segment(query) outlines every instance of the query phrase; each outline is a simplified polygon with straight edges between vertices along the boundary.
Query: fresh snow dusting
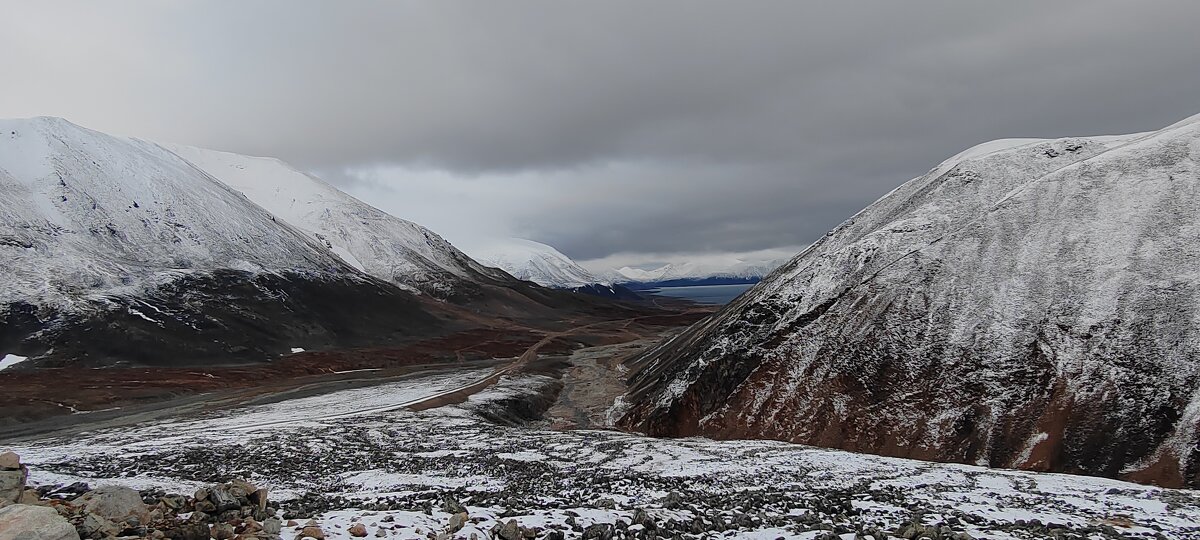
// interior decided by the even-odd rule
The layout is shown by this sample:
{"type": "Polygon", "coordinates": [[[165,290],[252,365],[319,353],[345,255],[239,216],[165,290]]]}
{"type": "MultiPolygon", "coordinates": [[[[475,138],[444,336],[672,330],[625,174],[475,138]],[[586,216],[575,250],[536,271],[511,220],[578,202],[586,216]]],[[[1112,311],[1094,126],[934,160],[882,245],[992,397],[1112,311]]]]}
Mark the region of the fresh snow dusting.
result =
{"type": "Polygon", "coordinates": [[[1081,138],[1004,140],[973,147],[901,186],[838,226],[722,311],[650,354],[626,416],[629,427],[670,426],[684,431],[808,441],[829,440],[831,432],[847,447],[1001,466],[1049,466],[1100,473],[1146,473],[1171,486],[1197,482],[1197,390],[1200,386],[1200,221],[1200,122],[1192,119],[1152,133],[1081,138]],[[1095,444],[1116,434],[1138,441],[1131,447],[1095,444]],[[697,402],[700,410],[678,411],[697,402]]]}
{"type": "Polygon", "coordinates": [[[557,288],[574,288],[595,284],[610,285],[610,282],[599,279],[574,261],[551,246],[534,241],[516,238],[511,238],[469,250],[471,255],[483,264],[499,268],[519,279],[533,282],[543,286],[557,288]]]}
{"type": "MultiPolygon", "coordinates": [[[[103,295],[134,293],[190,273],[233,268],[262,271],[320,274],[352,271],[336,257],[300,233],[278,225],[271,214],[172,153],[152,143],[94,132],[56,118],[0,120],[0,271],[6,278],[0,285],[0,305],[21,301],[68,311],[103,295]]],[[[142,317],[153,321],[153,314],[141,313],[142,317]]]]}
{"type": "Polygon", "coordinates": [[[28,359],[27,357],[10,354],[6,354],[0,361],[0,371],[10,367],[22,362],[28,359]]]}
{"type": "Polygon", "coordinates": [[[449,292],[455,278],[470,278],[482,268],[442,238],[426,228],[383,212],[343,192],[326,182],[274,158],[256,157],[179,145],[162,146],[269,211],[279,219],[302,231],[352,266],[378,278],[421,290],[449,292]]]}
{"type": "Polygon", "coordinates": [[[385,537],[418,538],[443,531],[452,516],[440,506],[443,497],[452,496],[467,508],[471,521],[453,538],[486,537],[495,525],[513,518],[526,527],[565,527],[568,532],[608,524],[635,531],[650,519],[659,528],[678,526],[683,538],[705,537],[688,531],[697,523],[708,532],[719,518],[727,536],[742,538],[818,538],[823,530],[895,530],[910,523],[951,523],[976,538],[1037,538],[1035,521],[1071,532],[1112,529],[1129,537],[1161,533],[1170,538],[1188,538],[1200,533],[1200,492],[1151,487],[1098,478],[998,470],[870,456],[769,441],[715,441],[703,439],[654,439],[609,431],[561,431],[490,424],[475,413],[490,407],[503,407],[520,388],[529,392],[547,383],[543,378],[503,377],[500,390],[476,396],[466,404],[415,413],[400,406],[420,397],[441,393],[477,380],[484,370],[428,376],[189,418],[22,442],[14,448],[30,466],[32,483],[63,484],[78,481],[145,488],[159,486],[185,493],[223,478],[241,476],[270,489],[272,503],[301,523],[315,517],[330,540],[349,539],[351,523],[367,523],[371,535],[383,527],[385,537]]]}

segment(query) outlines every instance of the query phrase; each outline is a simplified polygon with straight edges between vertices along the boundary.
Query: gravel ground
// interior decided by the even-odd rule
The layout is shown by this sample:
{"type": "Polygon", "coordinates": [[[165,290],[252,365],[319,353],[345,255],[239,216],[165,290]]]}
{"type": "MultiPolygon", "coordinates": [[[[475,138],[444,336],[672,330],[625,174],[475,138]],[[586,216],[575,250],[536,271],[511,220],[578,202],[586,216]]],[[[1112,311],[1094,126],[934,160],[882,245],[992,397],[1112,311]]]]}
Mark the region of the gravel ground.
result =
{"type": "Polygon", "coordinates": [[[818,538],[1001,538],[1200,538],[1200,492],[1162,489],[1099,478],[1020,472],[886,458],[765,441],[663,440],[607,431],[554,431],[539,421],[505,426],[484,418],[503,418],[510,425],[544,410],[564,385],[555,377],[538,374],[506,379],[459,405],[421,412],[385,409],[423,392],[434,393],[479,375],[468,373],[420,378],[377,386],[371,391],[351,390],[130,428],[107,429],[23,443],[14,448],[30,466],[34,484],[67,484],[78,481],[189,493],[201,486],[241,477],[270,489],[272,504],[297,524],[282,531],[289,540],[312,518],[329,539],[350,538],[353,525],[362,523],[371,537],[402,538],[486,538],[515,534],[543,538],[818,538]],[[456,510],[447,497],[461,504],[470,518],[453,534],[447,529],[456,510]]]}

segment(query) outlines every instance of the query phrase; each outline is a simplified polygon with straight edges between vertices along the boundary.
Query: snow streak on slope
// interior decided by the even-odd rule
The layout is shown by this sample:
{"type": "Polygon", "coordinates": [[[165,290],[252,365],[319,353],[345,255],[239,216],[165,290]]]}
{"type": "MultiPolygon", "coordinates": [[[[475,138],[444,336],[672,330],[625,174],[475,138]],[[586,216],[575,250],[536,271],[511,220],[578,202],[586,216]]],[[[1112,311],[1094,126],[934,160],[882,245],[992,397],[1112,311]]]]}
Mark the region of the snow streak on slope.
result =
{"type": "Polygon", "coordinates": [[[1110,137],[1002,141],[970,150],[893,191],[822,238],[715,317],[696,326],[642,360],[627,424],[657,433],[761,436],[911,457],[1119,476],[1175,484],[1200,485],[1199,410],[1194,404],[1200,380],[1200,123],[1195,117],[1155,133],[1110,137]]]}
{"type": "Polygon", "coordinates": [[[178,145],[164,145],[170,150],[241,193],[285,222],[305,232],[352,265],[378,278],[428,292],[447,293],[451,291],[455,279],[470,279],[485,270],[435,233],[417,224],[395,217],[358,200],[316,177],[300,171],[277,159],[254,157],[178,145]]]}
{"type": "Polygon", "coordinates": [[[330,273],[352,272],[342,261],[295,230],[277,224],[272,215],[172,153],[150,143],[97,133],[56,118],[0,120],[0,269],[6,277],[0,285],[0,305],[17,301],[70,310],[89,295],[116,293],[170,280],[182,273],[220,269],[330,273]]]}
{"type": "Polygon", "coordinates": [[[572,288],[595,284],[609,285],[611,283],[600,280],[568,257],[549,245],[519,238],[511,238],[471,250],[471,254],[484,264],[499,268],[520,279],[555,288],[572,288]]]}

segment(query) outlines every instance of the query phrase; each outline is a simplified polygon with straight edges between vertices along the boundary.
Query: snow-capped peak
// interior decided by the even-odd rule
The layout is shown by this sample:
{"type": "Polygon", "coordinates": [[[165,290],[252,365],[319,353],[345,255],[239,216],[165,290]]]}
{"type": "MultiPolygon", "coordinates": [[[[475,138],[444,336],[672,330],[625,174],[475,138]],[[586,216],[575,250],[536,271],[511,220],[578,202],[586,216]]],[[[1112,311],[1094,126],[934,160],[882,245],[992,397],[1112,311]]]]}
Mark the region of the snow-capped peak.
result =
{"type": "Polygon", "coordinates": [[[737,278],[746,279],[763,277],[782,264],[785,260],[746,260],[734,258],[707,262],[686,261],[669,263],[654,269],[648,270],[626,266],[616,270],[616,274],[620,275],[623,281],[645,283],[679,280],[715,278],[737,278]]]}
{"type": "Polygon", "coordinates": [[[0,119],[0,270],[6,277],[0,285],[0,302],[22,301],[63,308],[75,304],[81,297],[137,286],[167,274],[230,268],[255,271],[352,272],[349,267],[294,229],[277,224],[270,213],[157,144],[90,131],[60,118],[0,119]]]}
{"type": "Polygon", "coordinates": [[[257,157],[172,144],[163,146],[266,209],[280,219],[301,230],[351,265],[373,276],[402,285],[426,291],[449,292],[453,278],[470,278],[480,267],[441,237],[420,225],[396,217],[375,208],[341,191],[315,176],[298,170],[278,159],[257,157]]]}
{"type": "Polygon", "coordinates": [[[478,248],[471,249],[471,255],[484,264],[499,268],[520,279],[555,288],[572,288],[595,284],[611,285],[611,283],[603,281],[551,246],[530,240],[515,238],[510,238],[492,242],[478,248]]]}

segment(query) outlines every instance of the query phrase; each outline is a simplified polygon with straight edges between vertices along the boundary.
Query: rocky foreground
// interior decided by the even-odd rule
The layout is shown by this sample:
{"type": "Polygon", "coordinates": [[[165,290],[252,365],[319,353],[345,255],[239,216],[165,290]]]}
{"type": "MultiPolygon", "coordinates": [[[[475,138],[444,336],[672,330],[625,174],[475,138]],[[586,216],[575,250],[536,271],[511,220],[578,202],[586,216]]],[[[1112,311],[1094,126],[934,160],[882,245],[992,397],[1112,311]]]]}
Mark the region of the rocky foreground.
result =
{"type": "Polygon", "coordinates": [[[965,539],[1031,539],[1200,538],[1200,492],[1157,488],[1106,479],[1000,470],[887,458],[773,442],[652,439],[608,431],[552,431],[538,418],[560,383],[552,377],[532,375],[506,379],[460,405],[413,413],[402,407],[416,395],[453,388],[475,375],[434,376],[133,427],[110,428],[8,444],[25,460],[0,478],[20,478],[16,501],[0,510],[0,540],[80,538],[265,539],[441,538],[478,539],[634,538],[965,539]],[[12,525],[39,518],[56,526],[22,536],[12,525]]]}

